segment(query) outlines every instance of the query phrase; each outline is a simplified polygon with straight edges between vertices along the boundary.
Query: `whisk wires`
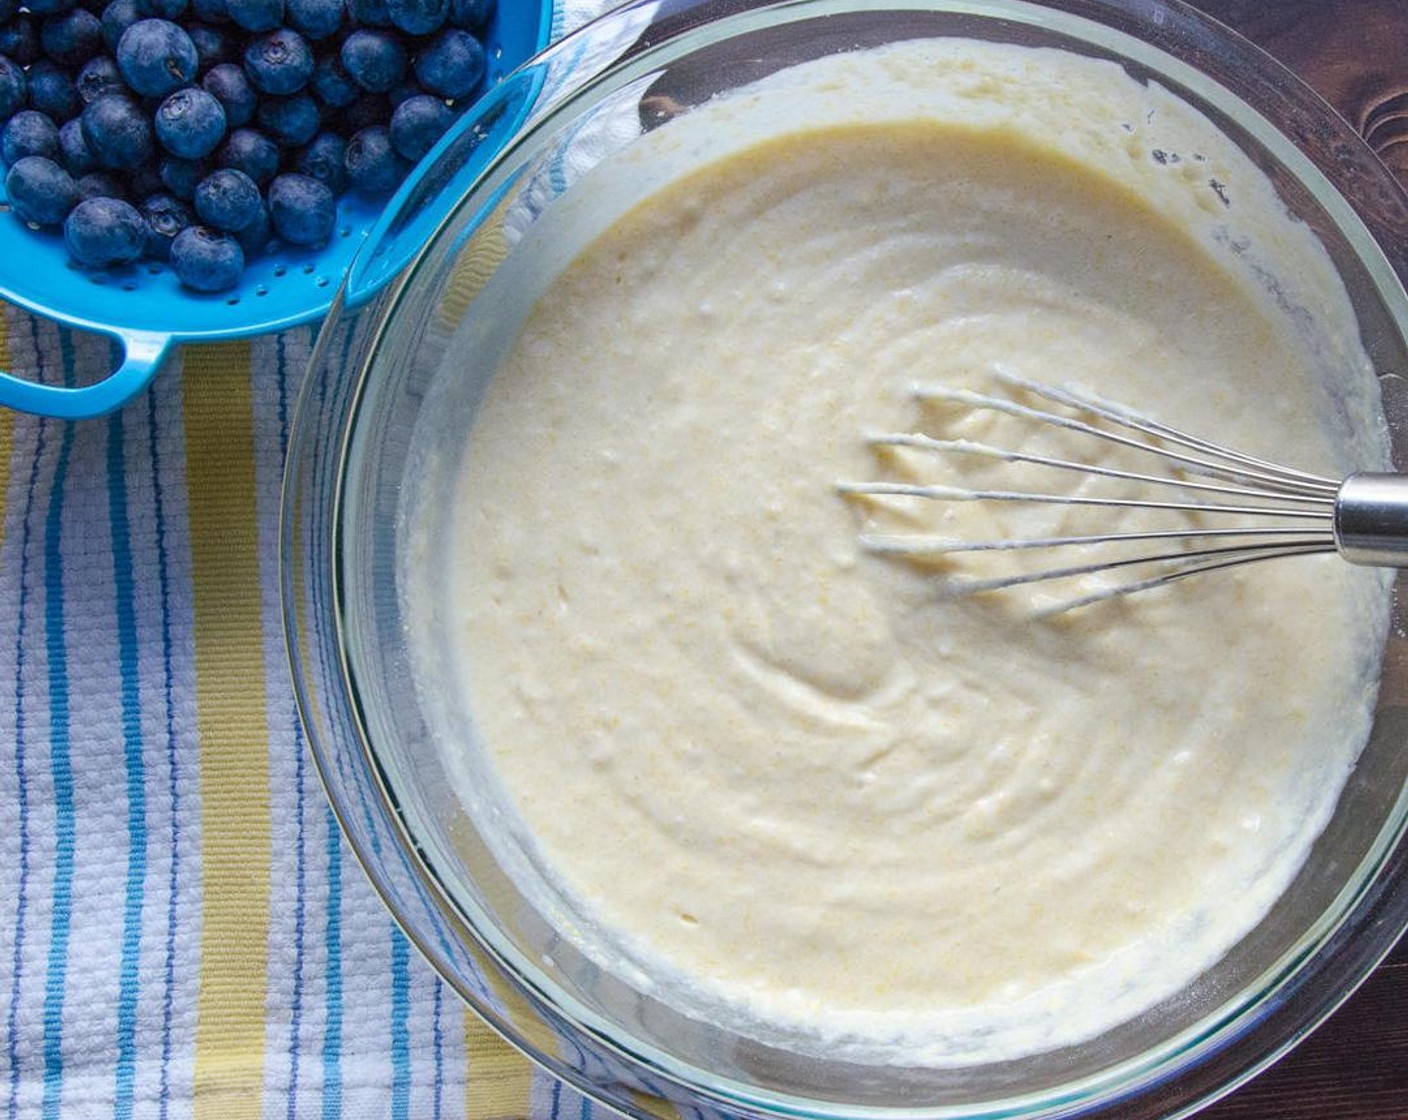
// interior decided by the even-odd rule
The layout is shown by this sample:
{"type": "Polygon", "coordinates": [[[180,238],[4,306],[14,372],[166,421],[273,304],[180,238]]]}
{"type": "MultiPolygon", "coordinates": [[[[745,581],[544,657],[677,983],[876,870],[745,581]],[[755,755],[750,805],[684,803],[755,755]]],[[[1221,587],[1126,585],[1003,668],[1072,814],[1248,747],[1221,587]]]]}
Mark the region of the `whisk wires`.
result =
{"type": "Polygon", "coordinates": [[[1099,478],[1140,488],[1133,494],[1098,495],[898,481],[840,483],[840,493],[862,499],[906,498],[948,502],[992,502],[1097,507],[1121,513],[1150,511],[1236,519],[1238,524],[1001,539],[970,540],[923,533],[866,533],[862,545],[875,554],[929,563],[948,554],[1079,549],[1097,558],[989,578],[951,578],[946,585],[953,594],[971,594],[1117,572],[1130,577],[1062,601],[1040,613],[1058,613],[1118,596],[1154,589],[1186,577],[1257,561],[1335,551],[1334,512],[1340,482],[1279,464],[1209,441],[1072,389],[1039,383],[1001,368],[994,370],[995,392],[927,385],[915,386],[914,395],[921,402],[957,405],[964,411],[1001,412],[1037,429],[1060,429],[1084,439],[1105,442],[1151,460],[1148,471],[921,433],[889,433],[869,436],[870,445],[944,457],[971,456],[1099,478]]]}

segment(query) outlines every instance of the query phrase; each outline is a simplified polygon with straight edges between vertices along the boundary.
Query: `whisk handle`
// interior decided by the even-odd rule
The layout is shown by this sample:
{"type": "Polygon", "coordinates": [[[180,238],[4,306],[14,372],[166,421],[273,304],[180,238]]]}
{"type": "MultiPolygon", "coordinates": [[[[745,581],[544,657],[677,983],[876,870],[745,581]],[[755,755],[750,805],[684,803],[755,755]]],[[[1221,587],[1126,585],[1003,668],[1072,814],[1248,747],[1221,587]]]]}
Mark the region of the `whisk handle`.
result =
{"type": "Polygon", "coordinates": [[[1408,567],[1408,474],[1374,473],[1353,474],[1345,479],[1337,493],[1334,511],[1334,531],[1337,550],[1346,561],[1362,565],[1386,567],[1408,567]]]}

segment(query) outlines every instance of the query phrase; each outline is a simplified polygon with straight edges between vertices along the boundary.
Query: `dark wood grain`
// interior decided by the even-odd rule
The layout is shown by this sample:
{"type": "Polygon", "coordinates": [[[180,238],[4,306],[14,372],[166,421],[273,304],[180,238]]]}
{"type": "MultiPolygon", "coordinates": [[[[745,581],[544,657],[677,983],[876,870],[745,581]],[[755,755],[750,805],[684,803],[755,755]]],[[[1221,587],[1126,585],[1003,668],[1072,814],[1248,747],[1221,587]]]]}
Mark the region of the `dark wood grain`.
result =
{"type": "MultiPolygon", "coordinates": [[[[1400,179],[1408,185],[1408,0],[1195,0],[1195,5],[1248,37],[1294,70],[1334,106],[1369,142],[1400,179]]],[[[1205,1120],[1408,1120],[1408,947],[1401,945],[1337,1013],[1279,1063],[1199,1116],[1205,1120]]]]}
{"type": "Polygon", "coordinates": [[[1408,4],[1403,0],[1195,0],[1195,5],[1248,37],[1295,71],[1333,105],[1364,136],[1401,180],[1408,181],[1408,4]]]}
{"type": "Polygon", "coordinates": [[[1408,956],[1401,948],[1373,974],[1342,1008],[1285,1058],[1245,1086],[1199,1114],[1199,1120],[1393,1120],[1408,1117],[1408,956]]]}

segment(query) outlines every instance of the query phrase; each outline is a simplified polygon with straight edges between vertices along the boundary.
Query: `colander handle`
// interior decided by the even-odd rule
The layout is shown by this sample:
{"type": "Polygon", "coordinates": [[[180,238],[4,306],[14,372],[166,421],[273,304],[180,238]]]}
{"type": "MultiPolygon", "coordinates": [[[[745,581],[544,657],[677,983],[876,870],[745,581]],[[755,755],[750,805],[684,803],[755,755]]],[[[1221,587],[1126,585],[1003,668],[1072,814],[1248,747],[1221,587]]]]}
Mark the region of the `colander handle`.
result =
{"type": "Polygon", "coordinates": [[[450,128],[431,151],[416,164],[387,205],[351,263],[342,296],[347,309],[354,308],[373,297],[431,240],[441,223],[456,209],[466,192],[516,134],[533,109],[546,81],[546,69],[541,65],[530,65],[513,72],[479,98],[450,128]]]}
{"type": "Polygon", "coordinates": [[[61,419],[88,419],[112,412],[126,403],[147,386],[158,371],[174,341],[171,335],[150,332],[120,330],[112,332],[125,348],[123,360],[114,371],[101,381],[80,387],[61,386],[38,383],[0,371],[0,406],[61,419]]]}

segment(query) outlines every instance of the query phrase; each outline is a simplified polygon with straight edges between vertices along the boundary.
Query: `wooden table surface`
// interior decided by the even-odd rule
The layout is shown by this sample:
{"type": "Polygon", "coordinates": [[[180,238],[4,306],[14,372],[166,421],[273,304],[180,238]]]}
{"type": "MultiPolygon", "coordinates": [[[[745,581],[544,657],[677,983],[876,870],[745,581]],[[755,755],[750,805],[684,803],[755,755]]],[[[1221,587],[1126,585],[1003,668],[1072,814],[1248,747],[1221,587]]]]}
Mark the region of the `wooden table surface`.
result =
{"type": "MultiPolygon", "coordinates": [[[[1408,184],[1408,0],[1192,0],[1194,5],[1242,33],[1297,72],[1341,113],[1368,141],[1404,184],[1408,184]]],[[[1199,1114],[1199,1120],[1408,1120],[1408,942],[1407,938],[1348,1003],[1287,1057],[1244,1087],[1199,1114]]]]}

